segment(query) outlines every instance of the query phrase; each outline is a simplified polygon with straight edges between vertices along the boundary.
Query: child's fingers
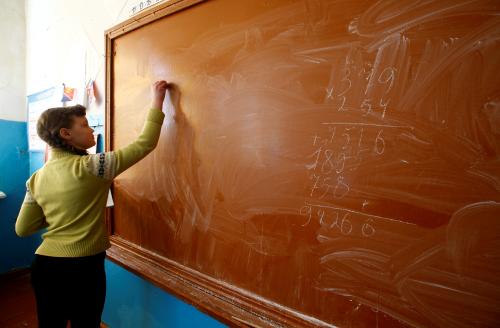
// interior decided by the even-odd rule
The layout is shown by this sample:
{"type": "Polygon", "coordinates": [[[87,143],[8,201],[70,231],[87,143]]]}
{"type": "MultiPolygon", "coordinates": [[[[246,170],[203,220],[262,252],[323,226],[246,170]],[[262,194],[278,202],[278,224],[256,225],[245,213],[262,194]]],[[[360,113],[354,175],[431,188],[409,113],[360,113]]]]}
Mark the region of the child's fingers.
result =
{"type": "Polygon", "coordinates": [[[167,89],[168,87],[168,83],[165,81],[163,80],[159,80],[161,81],[156,81],[154,84],[154,89],[158,91],[163,91],[167,89]]]}

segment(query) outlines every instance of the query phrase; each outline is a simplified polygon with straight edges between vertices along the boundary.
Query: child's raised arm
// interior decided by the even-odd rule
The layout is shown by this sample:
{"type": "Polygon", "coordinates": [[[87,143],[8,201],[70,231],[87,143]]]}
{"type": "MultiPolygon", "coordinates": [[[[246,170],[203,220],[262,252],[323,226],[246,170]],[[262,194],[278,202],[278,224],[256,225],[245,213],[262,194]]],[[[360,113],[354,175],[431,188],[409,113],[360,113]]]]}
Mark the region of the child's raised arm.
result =
{"type": "Polygon", "coordinates": [[[136,140],[130,144],[117,150],[108,152],[84,156],[84,160],[85,166],[90,173],[96,176],[109,180],[111,180],[143,158],[155,148],[158,142],[165,114],[162,111],[162,106],[168,86],[167,81],[158,81],[153,84],[154,97],[153,95],[152,107],[149,111],[142,132],[136,140]]]}

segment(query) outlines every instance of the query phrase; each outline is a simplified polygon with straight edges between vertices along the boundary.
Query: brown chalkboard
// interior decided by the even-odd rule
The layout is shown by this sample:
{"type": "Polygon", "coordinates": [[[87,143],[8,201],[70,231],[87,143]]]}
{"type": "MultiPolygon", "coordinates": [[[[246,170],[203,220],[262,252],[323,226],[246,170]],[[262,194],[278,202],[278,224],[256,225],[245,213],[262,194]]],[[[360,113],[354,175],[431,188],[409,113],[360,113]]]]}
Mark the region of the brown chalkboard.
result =
{"type": "Polygon", "coordinates": [[[167,2],[107,31],[107,69],[108,151],[125,146],[139,136],[149,104],[151,83],[161,78],[175,83],[158,147],[142,161],[115,179],[113,187],[115,206],[107,215],[113,246],[108,253],[112,259],[229,324],[257,326],[424,327],[490,327],[500,325],[500,1],[341,1],[229,0],[167,2]]]}

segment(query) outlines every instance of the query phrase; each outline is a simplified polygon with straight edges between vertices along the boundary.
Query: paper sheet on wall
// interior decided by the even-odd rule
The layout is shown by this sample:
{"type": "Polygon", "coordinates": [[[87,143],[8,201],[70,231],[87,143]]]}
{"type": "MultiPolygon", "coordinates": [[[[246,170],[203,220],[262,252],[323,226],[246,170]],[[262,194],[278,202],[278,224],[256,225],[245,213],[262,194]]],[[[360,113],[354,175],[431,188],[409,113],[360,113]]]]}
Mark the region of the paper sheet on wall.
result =
{"type": "Polygon", "coordinates": [[[29,151],[45,151],[46,143],[41,139],[39,137],[36,131],[36,125],[39,117],[43,111],[49,108],[54,107],[61,106],[60,99],[56,98],[59,94],[57,93],[58,87],[53,87],[34,94],[28,96],[28,131],[29,151]]]}

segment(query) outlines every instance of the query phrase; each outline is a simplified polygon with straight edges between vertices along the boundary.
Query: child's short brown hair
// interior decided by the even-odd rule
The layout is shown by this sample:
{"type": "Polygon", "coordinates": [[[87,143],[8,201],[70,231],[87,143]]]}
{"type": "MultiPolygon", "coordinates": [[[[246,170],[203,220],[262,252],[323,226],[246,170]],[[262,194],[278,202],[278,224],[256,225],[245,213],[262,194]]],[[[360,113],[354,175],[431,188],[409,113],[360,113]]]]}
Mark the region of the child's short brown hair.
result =
{"type": "Polygon", "coordinates": [[[59,132],[61,128],[71,128],[74,116],[81,117],[86,115],[86,108],[81,105],[75,105],[75,106],[51,108],[44,111],[40,116],[37,122],[37,133],[39,137],[52,147],[67,150],[76,154],[83,155],[89,154],[86,150],[78,149],[69,144],[61,137],[59,132]]]}

